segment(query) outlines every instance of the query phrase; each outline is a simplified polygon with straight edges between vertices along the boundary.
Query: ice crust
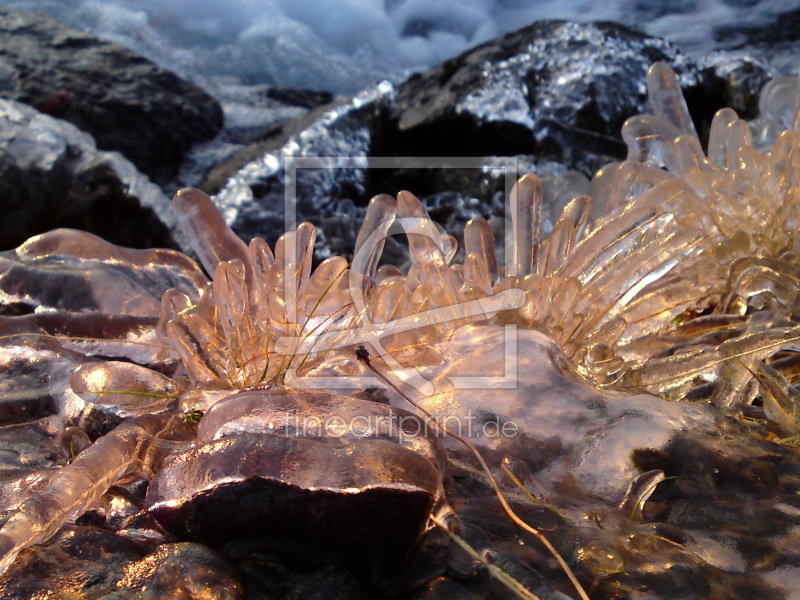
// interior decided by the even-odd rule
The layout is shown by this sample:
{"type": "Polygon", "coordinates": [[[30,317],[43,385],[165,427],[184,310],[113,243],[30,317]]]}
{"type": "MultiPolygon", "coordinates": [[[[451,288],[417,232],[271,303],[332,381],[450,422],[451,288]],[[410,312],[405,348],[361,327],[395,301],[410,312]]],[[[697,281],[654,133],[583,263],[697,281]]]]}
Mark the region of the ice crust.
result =
{"type": "MultiPolygon", "coordinates": [[[[8,370],[52,366],[54,381],[40,381],[41,389],[127,409],[133,393],[155,402],[83,451],[16,508],[0,530],[3,567],[25,546],[45,541],[61,524],[89,507],[121,475],[159,470],[164,485],[184,495],[260,477],[270,491],[290,489],[313,507],[316,488],[338,495],[382,488],[401,502],[411,488],[419,488],[424,510],[402,545],[412,542],[452,465],[475,469],[446,436],[447,465],[427,434],[409,445],[377,426],[363,440],[355,426],[326,436],[291,435],[275,423],[291,412],[320,417],[320,411],[379,414],[411,408],[398,389],[452,429],[459,425],[496,467],[506,457],[540,501],[552,502],[562,535],[581,534],[563,545],[594,574],[628,576],[618,552],[666,574],[678,562],[741,574],[744,554],[730,548],[726,533],[667,543],[671,523],[656,523],[644,533],[642,506],[665,475],[657,469],[641,473],[636,454],[659,458],[679,444],[687,451],[731,443],[715,432],[744,427],[733,419],[744,411],[761,421],[760,436],[786,444],[800,427],[795,379],[799,340],[797,282],[800,103],[791,106],[792,128],[780,134],[767,154],[756,151],[752,142],[775,128],[767,118],[755,131],[727,110],[715,117],[707,156],[693,133],[674,74],[659,64],[648,78],[655,115],[632,118],[625,130],[632,158],[604,172],[595,199],[580,195],[566,204],[549,237],[541,241],[541,188],[533,176],[522,177],[514,191],[514,233],[505,267],[499,266],[489,224],[478,218],[467,226],[465,263],[453,263],[458,241],[432,224],[421,202],[408,192],[371,201],[353,263],[334,256],[312,269],[315,230],[307,222],[284,234],[273,248],[257,237],[247,245],[234,236],[209,198],[196,190],[181,191],[176,201],[185,232],[213,280],[178,252],[124,250],[81,232],[61,230],[37,237],[1,257],[0,288],[19,310],[36,311],[33,315],[3,318],[9,333],[1,350],[8,370]],[[411,266],[407,272],[377,263],[391,221],[396,221],[408,237],[411,266]],[[199,408],[207,413],[194,442],[181,443],[199,408]],[[257,456],[301,457],[308,470],[291,461],[268,463],[259,476],[257,456]],[[48,298],[40,287],[62,277],[68,293],[48,298]],[[600,204],[602,218],[590,220],[592,203],[600,204]],[[651,563],[647,544],[663,544],[651,563]],[[76,363],[71,392],[64,377],[76,363]],[[326,392],[304,389],[322,382],[326,392]],[[185,481],[169,473],[190,473],[185,481]]],[[[792,519],[792,505],[763,498],[759,514],[792,519]]],[[[178,500],[150,489],[149,505],[171,511],[178,500]]],[[[764,566],[754,577],[788,581],[794,573],[764,566]]],[[[719,462],[734,482],[738,466],[750,476],[751,460],[737,465],[719,462]]],[[[714,471],[718,453],[708,449],[699,468],[714,471]]],[[[752,434],[757,460],[764,440],[752,434]]],[[[54,412],[64,418],[66,400],[54,412]]]]}
{"type": "MultiPolygon", "coordinates": [[[[660,450],[665,448],[676,433],[688,429],[711,432],[719,415],[705,406],[670,402],[645,394],[628,395],[610,390],[601,390],[566,372],[568,362],[559,347],[548,337],[537,331],[510,329],[494,326],[476,326],[459,328],[448,342],[437,347],[444,361],[441,366],[430,369],[436,393],[420,403],[439,421],[467,436],[474,444],[511,456],[525,456],[526,448],[532,446],[559,448],[550,456],[544,454],[538,458],[543,469],[535,474],[549,486],[556,486],[567,476],[573,477],[580,488],[612,505],[621,501],[629,484],[639,472],[632,460],[634,450],[660,450]],[[497,422],[514,423],[513,436],[502,435],[484,424],[497,422]],[[479,376],[485,386],[471,388],[479,376]]],[[[395,399],[399,406],[407,405],[400,399],[395,399]]]]}

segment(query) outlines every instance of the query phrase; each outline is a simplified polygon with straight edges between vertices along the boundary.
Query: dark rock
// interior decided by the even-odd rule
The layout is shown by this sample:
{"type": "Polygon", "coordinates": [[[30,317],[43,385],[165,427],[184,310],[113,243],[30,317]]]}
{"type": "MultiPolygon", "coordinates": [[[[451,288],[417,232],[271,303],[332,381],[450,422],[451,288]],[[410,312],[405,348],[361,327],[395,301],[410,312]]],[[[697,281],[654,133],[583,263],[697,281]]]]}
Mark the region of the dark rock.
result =
{"type": "Polygon", "coordinates": [[[277,552],[298,565],[343,564],[370,580],[379,581],[400,571],[428,519],[438,481],[438,473],[423,456],[386,442],[366,441],[341,449],[306,439],[242,434],[232,438],[224,438],[178,456],[168,462],[152,484],[148,494],[149,510],[168,530],[182,539],[195,540],[221,549],[232,558],[240,558],[255,550],[277,552]]]}
{"type": "Polygon", "coordinates": [[[455,221],[463,222],[480,215],[502,212],[503,201],[492,205],[493,197],[505,195],[507,182],[526,172],[551,174],[553,163],[591,175],[607,162],[626,157],[626,148],[618,133],[627,117],[647,111],[645,74],[654,61],[665,60],[677,71],[700,130],[722,104],[724,95],[713,86],[703,86],[697,67],[670,42],[642,34],[613,23],[584,24],[549,21],[539,22],[467,52],[422,75],[415,75],[396,89],[386,81],[337,106],[318,109],[287,125],[263,142],[250,146],[214,173],[200,187],[213,194],[235,232],[245,239],[260,234],[271,243],[291,223],[309,220],[320,230],[316,257],[323,259],[332,253],[348,256],[356,237],[352,223],[361,219],[369,198],[378,193],[395,194],[402,189],[412,189],[430,209],[438,203],[459,206],[455,221]],[[466,200],[478,197],[478,207],[466,200]],[[307,157],[327,157],[316,161],[307,157]]]}
{"type": "Polygon", "coordinates": [[[458,598],[461,600],[483,600],[489,596],[487,590],[475,590],[463,584],[447,578],[439,578],[430,582],[425,590],[415,597],[415,600],[449,600],[453,598],[458,598]]]}
{"type": "Polygon", "coordinates": [[[750,44],[761,44],[773,46],[782,43],[795,43],[800,41],[800,8],[795,8],[775,15],[774,21],[760,26],[746,25],[734,30],[720,27],[715,30],[715,37],[720,40],[734,33],[747,33],[750,44]]]}
{"type": "Polygon", "coordinates": [[[155,180],[163,183],[172,179],[177,173],[186,152],[194,143],[212,138],[222,126],[223,116],[219,103],[202,90],[128,50],[66,26],[47,16],[3,9],[0,13],[0,57],[3,61],[0,76],[5,97],[27,103],[48,114],[71,122],[94,136],[100,148],[119,151],[155,180]]]}
{"type": "Polygon", "coordinates": [[[758,59],[746,56],[740,57],[732,57],[727,53],[719,52],[708,60],[703,71],[704,85],[709,93],[721,95],[725,105],[734,109],[741,118],[752,120],[758,116],[758,102],[762,88],[772,79],[773,75],[768,66],[758,59]]]}
{"type": "Polygon", "coordinates": [[[115,590],[116,584],[125,568],[131,563],[140,559],[142,554],[135,544],[110,532],[92,527],[65,528],[46,546],[37,546],[24,550],[0,577],[0,597],[10,600],[27,600],[37,597],[46,597],[61,600],[76,598],[97,599],[115,590]]]}
{"type": "Polygon", "coordinates": [[[134,597],[141,600],[238,600],[244,597],[244,590],[233,568],[215,552],[201,545],[188,543],[162,545],[153,553],[126,567],[123,577],[117,583],[117,591],[105,596],[103,600],[126,600],[134,597]]]}
{"type": "Polygon", "coordinates": [[[13,248],[32,236],[59,227],[71,227],[92,232],[117,244],[136,247],[177,247],[175,231],[177,226],[166,195],[117,152],[98,151],[92,138],[71,124],[45,115],[22,103],[0,99],[0,207],[4,216],[0,225],[0,249],[13,248]]]}
{"type": "Polygon", "coordinates": [[[215,199],[235,232],[244,239],[263,236],[271,246],[282,233],[297,223],[308,220],[318,227],[317,256],[322,260],[333,253],[346,255],[352,251],[355,234],[354,223],[362,219],[368,198],[365,183],[373,131],[379,130],[387,119],[394,92],[390,84],[382,83],[337,106],[318,109],[285,126],[273,137],[245,149],[236,157],[211,173],[200,187],[212,193],[222,187],[215,199]]]}
{"type": "Polygon", "coordinates": [[[558,21],[541,21],[471,50],[420,76],[413,77],[398,89],[395,114],[400,145],[411,148],[426,148],[429,156],[469,156],[531,154],[564,162],[568,167],[581,169],[588,175],[607,162],[624,156],[624,147],[619,137],[620,129],[626,118],[646,110],[645,74],[653,62],[666,61],[676,70],[685,88],[698,85],[697,72],[690,60],[668,41],[648,36],[614,23],[583,24],[558,21]]]}
{"type": "Polygon", "coordinates": [[[40,420],[25,427],[3,427],[0,431],[0,479],[3,483],[0,487],[0,510],[5,511],[16,506],[29,495],[35,484],[41,483],[47,473],[46,469],[59,465],[65,459],[54,441],[53,431],[48,431],[45,421],[40,420]]]}
{"type": "Polygon", "coordinates": [[[309,90],[304,89],[275,86],[269,86],[266,90],[266,96],[283,104],[311,109],[328,104],[333,100],[333,96],[330,92],[309,90]]]}
{"type": "Polygon", "coordinates": [[[716,46],[728,49],[742,49],[750,54],[757,54],[783,75],[797,76],[797,49],[800,38],[800,10],[795,3],[784,3],[783,5],[777,4],[771,12],[772,19],[759,19],[756,24],[745,21],[740,24],[719,26],[713,29],[713,35],[716,46]]]}
{"type": "Polygon", "coordinates": [[[277,557],[261,554],[255,554],[236,564],[243,576],[247,590],[246,600],[375,600],[376,596],[369,586],[356,578],[344,568],[333,565],[327,565],[318,569],[295,571],[288,568],[277,557]]]}
{"type": "Polygon", "coordinates": [[[243,597],[243,589],[232,569],[222,558],[210,549],[194,544],[186,543],[162,545],[155,553],[144,556],[138,544],[102,529],[78,526],[64,529],[47,545],[24,550],[0,577],[0,596],[8,600],[19,600],[42,597],[58,600],[81,598],[87,600],[126,600],[133,598],[141,600],[237,600],[243,597]]]}
{"type": "Polygon", "coordinates": [[[218,403],[200,421],[197,447],[168,459],[147,490],[148,509],[168,531],[183,539],[193,540],[219,548],[230,557],[239,560],[254,552],[273,553],[302,568],[332,564],[344,565],[370,582],[384,584],[401,570],[418,542],[434,503],[441,498],[441,471],[434,464],[444,460],[434,440],[421,433],[421,423],[409,413],[380,404],[324,392],[278,390],[243,392],[218,403]]]}

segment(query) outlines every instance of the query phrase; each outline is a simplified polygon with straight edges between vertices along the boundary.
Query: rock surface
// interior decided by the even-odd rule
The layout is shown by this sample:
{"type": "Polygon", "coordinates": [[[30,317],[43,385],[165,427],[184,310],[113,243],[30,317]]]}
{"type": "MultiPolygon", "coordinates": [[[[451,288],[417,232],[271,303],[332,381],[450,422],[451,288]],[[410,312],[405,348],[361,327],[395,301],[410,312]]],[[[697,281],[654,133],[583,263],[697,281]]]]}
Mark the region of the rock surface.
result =
{"type": "Polygon", "coordinates": [[[36,597],[45,597],[57,600],[80,598],[87,600],[127,600],[133,598],[141,600],[235,600],[243,597],[243,589],[230,566],[212,550],[199,545],[187,543],[162,545],[152,554],[144,556],[140,546],[111,532],[93,527],[75,527],[64,529],[49,546],[28,550],[0,579],[0,595],[7,600],[26,600],[36,597]]]}
{"type": "Polygon", "coordinates": [[[3,215],[0,225],[0,249],[11,249],[34,235],[59,227],[70,227],[92,232],[120,245],[139,247],[177,247],[174,235],[176,222],[169,205],[169,200],[162,190],[137,171],[131,163],[118,153],[98,150],[91,136],[70,123],[41,113],[25,104],[0,98],[0,205],[3,215]]]}
{"type": "Polygon", "coordinates": [[[218,102],[199,88],[182,80],[135,53],[64,25],[45,15],[3,9],[0,13],[0,71],[2,75],[1,96],[30,104],[45,113],[71,122],[94,136],[100,149],[119,151],[157,182],[166,182],[176,175],[186,152],[193,144],[213,137],[222,126],[222,110],[218,102]]]}
{"type": "Polygon", "coordinates": [[[733,108],[741,118],[750,119],[755,119],[759,115],[758,104],[761,91],[764,87],[773,77],[771,69],[761,61],[755,58],[749,57],[731,58],[728,54],[719,53],[708,58],[705,63],[703,71],[704,85],[715,93],[722,94],[724,105],[733,108]]]}
{"type": "Polygon", "coordinates": [[[234,230],[245,240],[257,234],[271,243],[287,226],[283,207],[289,207],[291,222],[309,220],[323,231],[316,251],[320,260],[330,253],[347,255],[354,243],[354,230],[346,224],[361,217],[371,195],[409,189],[428,199],[428,208],[446,204],[448,217],[458,222],[503,211],[502,203],[492,207],[493,197],[506,191],[506,179],[529,172],[552,177],[567,169],[577,169],[588,176],[608,162],[626,156],[618,131],[627,117],[646,111],[645,75],[651,63],[664,59],[677,71],[696,119],[703,124],[724,102],[719,86],[707,85],[696,65],[667,40],[649,37],[613,23],[581,24],[546,20],[534,24],[469,51],[396,87],[386,81],[336,106],[319,109],[288,125],[282,132],[248,148],[215,171],[201,187],[212,193],[234,230]]]}
{"type": "Polygon", "coordinates": [[[401,144],[419,147],[425,145],[431,155],[458,156],[466,151],[472,156],[528,154],[547,156],[583,170],[589,175],[602,165],[625,154],[617,136],[624,121],[631,115],[643,112],[646,106],[645,75],[652,62],[663,61],[670,63],[682,79],[682,86],[689,91],[698,86],[698,75],[692,62],[667,40],[647,36],[614,23],[580,23],[542,20],[465,53],[418,77],[413,77],[400,88],[394,113],[401,144]]]}
{"type": "Polygon", "coordinates": [[[373,131],[380,127],[394,96],[394,87],[385,81],[376,87],[357,94],[352,99],[333,108],[318,109],[290,124],[279,136],[246,149],[241,155],[247,162],[243,165],[234,160],[211,174],[210,179],[200,187],[206,188],[224,185],[215,200],[236,233],[245,240],[259,235],[272,245],[284,231],[289,229],[287,218],[297,223],[308,219],[325,233],[316,240],[320,259],[346,248],[352,250],[355,232],[352,224],[363,218],[366,193],[366,172],[373,131]]]}
{"type": "Polygon", "coordinates": [[[293,564],[322,566],[331,562],[346,566],[377,585],[393,577],[407,561],[425,527],[432,507],[441,500],[441,474],[437,466],[447,462],[433,437],[420,436],[417,419],[410,413],[377,403],[321,391],[280,389],[237,393],[217,403],[203,418],[198,429],[198,445],[169,459],[148,488],[147,500],[150,513],[179,538],[202,542],[240,559],[256,551],[274,554],[293,564]]]}

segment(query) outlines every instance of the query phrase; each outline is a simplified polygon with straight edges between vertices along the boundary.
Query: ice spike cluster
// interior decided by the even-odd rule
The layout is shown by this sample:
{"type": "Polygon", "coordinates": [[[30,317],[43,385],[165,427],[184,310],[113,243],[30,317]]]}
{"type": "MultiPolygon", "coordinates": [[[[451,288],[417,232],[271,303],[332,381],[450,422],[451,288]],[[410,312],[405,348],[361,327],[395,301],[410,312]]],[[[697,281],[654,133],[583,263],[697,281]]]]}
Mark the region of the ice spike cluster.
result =
{"type": "Polygon", "coordinates": [[[797,382],[800,377],[800,239],[800,107],[794,79],[775,81],[762,95],[762,115],[753,127],[725,108],[715,116],[705,153],[674,75],[666,64],[655,64],[647,78],[653,114],[633,117],[622,128],[629,159],[603,169],[592,183],[592,196],[577,196],[563,209],[547,239],[541,239],[543,191],[535,175],[519,179],[510,197],[511,226],[506,265],[498,264],[493,229],[482,218],[471,221],[464,230],[464,264],[453,264],[457,241],[437,228],[418,199],[408,192],[371,199],[351,263],[334,256],[312,269],[313,226],[306,223],[281,237],[273,250],[259,237],[245,245],[228,227],[210,199],[198,190],[179,191],[174,203],[180,222],[210,279],[186,256],[166,251],[134,251],[114,247],[87,233],[62,230],[35,237],[0,260],[0,284],[5,302],[32,305],[38,314],[3,321],[8,335],[26,339],[25,351],[52,366],[52,373],[70,372],[69,385],[52,383],[59,417],[79,422],[90,403],[108,405],[121,420],[135,418],[105,437],[115,453],[88,452],[61,469],[0,528],[4,567],[23,548],[43,541],[102,494],[110,481],[130,471],[150,439],[174,436],[167,415],[208,408],[230,392],[255,386],[301,388],[322,376],[359,385],[365,370],[355,357],[355,347],[365,345],[386,375],[421,396],[435,396],[436,371],[452,367],[447,343],[470,329],[511,325],[539,332],[552,341],[555,362],[597,388],[644,391],[670,399],[708,399],[721,408],[768,422],[776,438],[788,442],[800,433],[797,382]],[[407,272],[379,264],[385,238],[399,228],[407,236],[411,266],[407,272]],[[54,300],[47,294],[55,282],[67,292],[54,300]],[[60,495],[56,491],[77,486],[87,493],[60,495]],[[139,409],[130,396],[148,399],[139,409]]]}

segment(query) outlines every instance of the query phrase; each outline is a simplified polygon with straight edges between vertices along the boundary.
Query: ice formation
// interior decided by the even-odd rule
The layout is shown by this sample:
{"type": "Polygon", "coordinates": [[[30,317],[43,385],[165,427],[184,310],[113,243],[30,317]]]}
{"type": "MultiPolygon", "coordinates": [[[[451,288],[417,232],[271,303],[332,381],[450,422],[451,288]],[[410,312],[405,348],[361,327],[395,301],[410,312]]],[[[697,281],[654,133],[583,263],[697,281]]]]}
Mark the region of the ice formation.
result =
{"type": "MultiPolygon", "coordinates": [[[[511,254],[505,267],[498,264],[492,229],[479,218],[466,226],[464,264],[451,264],[458,242],[432,224],[421,202],[409,192],[372,199],[351,262],[332,256],[312,270],[313,226],[304,224],[280,238],[274,250],[258,237],[246,245],[229,230],[212,201],[198,190],[183,190],[174,199],[180,222],[211,281],[186,257],[169,251],[132,251],[110,246],[83,232],[63,231],[38,236],[1,259],[0,286],[7,301],[39,307],[41,314],[3,320],[19,346],[35,353],[47,338],[60,344],[47,359],[80,366],[54,396],[61,415],[80,423],[89,405],[104,405],[124,423],[55,472],[42,489],[19,505],[0,530],[4,569],[27,545],[44,542],[63,522],[78,515],[134,464],[179,464],[183,452],[208,453],[219,438],[184,441],[169,416],[199,410],[217,414],[218,438],[252,434],[262,409],[237,407],[231,400],[284,389],[301,404],[305,388],[327,386],[341,399],[377,385],[356,358],[355,347],[364,344],[385,374],[438,418],[478,418],[474,442],[486,451],[525,457],[525,443],[547,440],[562,448],[541,477],[543,496],[566,481],[610,506],[631,504],[629,486],[639,473],[629,458],[635,448],[661,449],[679,432],[692,427],[711,431],[722,411],[768,421],[776,439],[790,439],[800,433],[796,388],[800,302],[797,297],[800,203],[800,101],[786,108],[787,91],[796,81],[781,81],[765,94],[756,132],[727,108],[716,115],[705,155],[673,72],[664,64],[655,65],[647,78],[654,115],[634,116],[622,130],[629,149],[628,160],[608,167],[593,182],[593,197],[577,196],[564,208],[547,239],[541,240],[542,189],[534,175],[520,178],[511,195],[511,254]],[[379,263],[384,241],[396,222],[406,234],[412,266],[407,273],[379,263]],[[75,297],[46,299],[41,282],[62,276],[82,284],[75,297]],[[491,436],[483,426],[493,419],[496,427],[513,422],[520,436],[491,436]],[[54,492],[79,486],[86,491],[79,498],[54,492]],[[594,222],[588,220],[592,203],[605,215],[594,222]],[[710,398],[712,403],[664,402],[670,400],[710,398]],[[149,402],[142,417],[131,397],[149,402]],[[115,445],[115,453],[101,452],[103,445],[115,445]]],[[[430,462],[443,479],[448,468],[430,453],[430,462]]],[[[384,392],[393,405],[409,408],[392,390],[384,392]]],[[[649,493],[640,493],[632,504],[639,509],[649,493]]],[[[374,473],[390,485],[392,474],[374,473]]],[[[320,392],[307,391],[309,405],[320,392]]]]}

